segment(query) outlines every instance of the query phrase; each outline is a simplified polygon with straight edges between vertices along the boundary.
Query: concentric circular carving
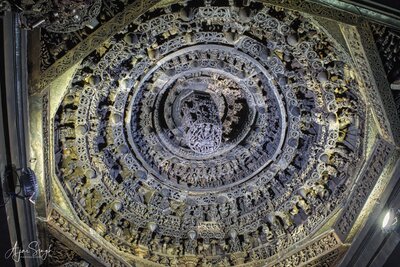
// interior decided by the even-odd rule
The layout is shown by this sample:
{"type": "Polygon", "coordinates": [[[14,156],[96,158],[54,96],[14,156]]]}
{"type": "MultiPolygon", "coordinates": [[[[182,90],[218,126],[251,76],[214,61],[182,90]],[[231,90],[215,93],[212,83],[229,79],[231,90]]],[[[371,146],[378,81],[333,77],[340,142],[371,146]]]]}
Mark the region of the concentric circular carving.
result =
{"type": "Polygon", "coordinates": [[[268,81],[273,78],[264,67],[246,54],[227,46],[209,45],[197,45],[181,49],[161,59],[142,78],[134,92],[129,109],[130,113],[126,129],[132,128],[128,133],[130,143],[136,155],[153,175],[171,185],[192,190],[213,189],[229,186],[249,178],[258,172],[261,166],[266,166],[277,153],[283,143],[286,124],[286,111],[277,89],[268,81]],[[257,151],[258,159],[248,159],[258,162],[252,168],[243,168],[245,155],[252,155],[257,151]],[[233,56],[235,64],[247,67],[240,70],[231,63],[233,56]],[[262,79],[266,82],[261,86],[256,84],[262,79]],[[236,172],[227,173],[229,169],[236,172]],[[257,127],[263,124],[267,127],[257,127]]]}
{"type": "Polygon", "coordinates": [[[364,108],[351,62],[334,39],[328,36],[317,23],[299,13],[254,2],[247,6],[213,6],[192,1],[183,6],[175,4],[146,13],[85,59],[74,77],[55,119],[57,174],[70,196],[80,218],[120,249],[165,265],[171,265],[185,255],[196,255],[199,262],[215,264],[227,260],[233,264],[273,256],[280,246],[289,246],[305,238],[322,224],[342,200],[352,182],[348,179],[361,157],[364,126],[364,108]]]}

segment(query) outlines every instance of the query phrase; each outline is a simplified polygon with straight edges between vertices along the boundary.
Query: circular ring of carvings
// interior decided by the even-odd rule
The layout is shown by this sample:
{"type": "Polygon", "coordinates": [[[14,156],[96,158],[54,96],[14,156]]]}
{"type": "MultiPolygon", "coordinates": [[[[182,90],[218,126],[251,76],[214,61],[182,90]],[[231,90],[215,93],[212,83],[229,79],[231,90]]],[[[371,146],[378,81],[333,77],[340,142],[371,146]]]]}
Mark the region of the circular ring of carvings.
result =
{"type": "Polygon", "coordinates": [[[175,4],[146,13],[84,60],[74,77],[57,113],[54,123],[57,173],[81,219],[121,250],[167,265],[186,255],[197,255],[202,262],[216,263],[227,259],[235,264],[274,255],[278,249],[300,241],[318,229],[342,200],[351,184],[352,169],[361,158],[364,128],[364,104],[358,90],[358,84],[350,59],[337,43],[313,20],[300,13],[254,2],[246,7],[199,5],[189,1],[185,6],[175,4]],[[259,247],[265,248],[269,255],[259,255],[259,247]]]}

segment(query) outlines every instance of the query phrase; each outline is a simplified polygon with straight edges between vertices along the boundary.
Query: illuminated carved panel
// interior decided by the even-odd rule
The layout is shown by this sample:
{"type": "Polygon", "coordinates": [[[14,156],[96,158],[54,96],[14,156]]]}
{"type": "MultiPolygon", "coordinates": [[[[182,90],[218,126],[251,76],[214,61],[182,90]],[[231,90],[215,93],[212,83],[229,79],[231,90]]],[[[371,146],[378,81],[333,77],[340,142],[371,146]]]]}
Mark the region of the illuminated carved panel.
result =
{"type": "Polygon", "coordinates": [[[340,26],[348,44],[351,49],[351,54],[356,64],[363,67],[359,69],[359,74],[368,99],[373,107],[374,116],[380,126],[379,129],[385,138],[399,142],[398,135],[393,133],[400,131],[400,126],[396,109],[393,99],[390,92],[390,88],[380,60],[379,55],[375,49],[375,45],[373,39],[372,34],[369,30],[368,24],[363,25],[362,32],[364,32],[362,39],[356,28],[342,24],[340,26]],[[367,62],[369,58],[371,62],[367,62]]]}
{"type": "Polygon", "coordinates": [[[351,229],[357,218],[357,217],[382,173],[391,155],[394,150],[392,145],[382,140],[378,140],[374,148],[372,155],[367,162],[367,167],[363,171],[353,190],[352,194],[345,206],[344,205],[343,211],[336,225],[340,238],[344,241],[351,229]]]}
{"type": "MultiPolygon", "coordinates": [[[[342,244],[332,232],[333,239],[320,252],[305,248],[297,251],[298,244],[308,244],[309,238],[321,228],[347,198],[363,163],[366,114],[361,89],[364,83],[359,80],[350,55],[314,20],[301,13],[259,3],[251,3],[247,6],[212,5],[189,2],[184,5],[177,4],[149,11],[130,23],[82,61],[71,81],[54,119],[54,155],[56,175],[79,219],[121,253],[162,266],[189,265],[227,265],[277,263],[280,250],[288,253],[285,261],[313,265],[318,264],[316,258],[322,255],[333,262],[339,253],[333,253],[342,244]]],[[[340,235],[349,233],[347,227],[340,235]]],[[[362,205],[355,208],[357,215],[362,205]]]]}

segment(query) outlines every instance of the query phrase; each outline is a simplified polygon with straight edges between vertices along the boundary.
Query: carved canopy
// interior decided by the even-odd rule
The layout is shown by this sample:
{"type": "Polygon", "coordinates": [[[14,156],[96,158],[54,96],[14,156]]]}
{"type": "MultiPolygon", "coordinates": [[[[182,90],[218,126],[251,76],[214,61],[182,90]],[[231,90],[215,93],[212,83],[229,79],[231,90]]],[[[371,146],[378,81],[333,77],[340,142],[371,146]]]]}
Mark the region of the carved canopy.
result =
{"type": "Polygon", "coordinates": [[[388,179],[383,173],[388,172],[397,154],[392,145],[396,142],[392,131],[398,126],[384,92],[386,83],[375,78],[382,69],[380,63],[369,63],[376,50],[363,44],[363,37],[372,38],[367,24],[358,26],[358,17],[302,1],[290,1],[279,5],[273,1],[206,1],[165,1],[146,8],[135,3],[120,13],[120,26],[116,21],[100,24],[98,32],[118,28],[100,42],[95,42],[96,31],[83,41],[92,46],[78,45],[60,60],[43,72],[44,81],[51,73],[56,81],[44,87],[39,83],[34,96],[42,99],[43,150],[34,153],[43,153],[44,165],[36,170],[43,173],[44,201],[49,230],[60,239],[78,245],[76,252],[90,263],[111,266],[259,266],[318,266],[322,261],[331,267],[343,253],[357,228],[358,214],[368,212],[367,199],[376,185],[384,186],[388,179]]]}

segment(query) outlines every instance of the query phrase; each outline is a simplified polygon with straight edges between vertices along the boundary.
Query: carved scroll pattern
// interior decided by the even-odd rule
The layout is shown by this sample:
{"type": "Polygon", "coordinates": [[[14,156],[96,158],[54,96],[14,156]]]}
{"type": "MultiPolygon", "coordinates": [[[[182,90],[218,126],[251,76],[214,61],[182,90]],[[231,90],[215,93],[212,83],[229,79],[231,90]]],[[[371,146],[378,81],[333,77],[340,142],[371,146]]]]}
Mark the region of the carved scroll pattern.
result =
{"type": "Polygon", "coordinates": [[[364,204],[367,200],[371,192],[384,169],[394,150],[393,146],[384,140],[379,138],[378,141],[375,145],[374,150],[371,156],[368,160],[362,173],[353,188],[353,191],[349,198],[349,202],[345,206],[341,215],[335,227],[341,240],[345,240],[357,218],[364,204]]]}
{"type": "Polygon", "coordinates": [[[399,143],[399,136],[392,134],[400,131],[399,120],[393,98],[390,93],[390,87],[386,78],[382,64],[377,51],[373,37],[368,25],[365,21],[361,26],[357,28],[343,24],[340,25],[351,52],[353,59],[358,66],[363,66],[358,69],[366,91],[367,97],[373,108],[374,117],[379,125],[379,130],[384,137],[399,143]]]}
{"type": "Polygon", "coordinates": [[[54,228],[59,232],[64,234],[65,236],[85,250],[100,262],[107,266],[114,266],[119,267],[126,266],[130,266],[130,264],[107,249],[102,245],[100,241],[95,239],[91,234],[82,230],[74,221],[73,223],[71,219],[64,216],[59,212],[57,207],[52,209],[52,213],[50,219],[48,223],[50,228],[54,228]]]}
{"type": "MultiPolygon", "coordinates": [[[[317,262],[321,263],[320,259],[316,260],[314,259],[321,257],[322,259],[326,256],[328,258],[334,257],[334,254],[338,253],[338,250],[341,245],[341,243],[337,236],[334,232],[330,232],[320,238],[316,241],[310,244],[306,245],[298,251],[279,260],[279,262],[270,266],[274,267],[297,266],[309,266],[313,266],[317,262]]],[[[323,265],[326,266],[331,266],[329,265],[323,265]]],[[[315,265],[320,266],[322,265],[315,265]]]]}

